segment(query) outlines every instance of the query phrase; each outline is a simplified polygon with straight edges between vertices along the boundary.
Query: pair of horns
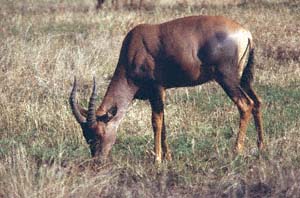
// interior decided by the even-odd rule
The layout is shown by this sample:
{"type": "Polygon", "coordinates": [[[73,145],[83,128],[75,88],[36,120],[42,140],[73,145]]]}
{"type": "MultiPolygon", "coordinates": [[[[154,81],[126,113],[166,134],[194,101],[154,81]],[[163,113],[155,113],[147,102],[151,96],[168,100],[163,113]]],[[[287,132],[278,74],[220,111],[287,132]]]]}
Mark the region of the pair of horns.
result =
{"type": "Polygon", "coordinates": [[[91,96],[89,102],[88,109],[87,113],[86,118],[80,113],[86,111],[77,103],[76,99],[77,85],[77,81],[75,76],[74,78],[73,87],[70,96],[69,101],[73,114],[75,117],[78,123],[82,124],[87,123],[89,127],[90,126],[93,126],[96,122],[96,115],[95,111],[96,105],[96,98],[97,96],[96,91],[96,87],[95,76],[93,79],[93,88],[91,96]]]}

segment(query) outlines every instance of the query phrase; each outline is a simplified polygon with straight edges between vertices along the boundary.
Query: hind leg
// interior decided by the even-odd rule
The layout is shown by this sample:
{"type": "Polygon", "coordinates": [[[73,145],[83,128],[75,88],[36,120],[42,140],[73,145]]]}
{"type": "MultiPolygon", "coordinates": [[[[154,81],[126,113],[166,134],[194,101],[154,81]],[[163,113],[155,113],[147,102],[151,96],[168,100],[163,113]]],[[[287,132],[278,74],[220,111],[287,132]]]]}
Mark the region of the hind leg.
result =
{"type": "Polygon", "coordinates": [[[264,148],[263,125],[262,122],[261,103],[261,100],[257,95],[253,89],[251,85],[243,85],[243,88],[245,91],[253,101],[254,103],[254,107],[252,111],[252,116],[253,114],[256,129],[258,136],[257,145],[260,151],[261,150],[264,148]]]}
{"type": "MultiPolygon", "coordinates": [[[[242,153],[244,146],[244,142],[245,140],[247,127],[249,123],[251,117],[251,113],[253,109],[254,102],[241,87],[239,83],[239,79],[235,78],[236,77],[231,74],[233,73],[227,73],[228,70],[223,70],[223,72],[219,71],[217,75],[216,81],[220,84],[226,93],[235,104],[239,110],[240,116],[239,130],[236,141],[234,151],[237,153],[242,153]]],[[[224,68],[219,68],[222,69],[224,68]]]]}

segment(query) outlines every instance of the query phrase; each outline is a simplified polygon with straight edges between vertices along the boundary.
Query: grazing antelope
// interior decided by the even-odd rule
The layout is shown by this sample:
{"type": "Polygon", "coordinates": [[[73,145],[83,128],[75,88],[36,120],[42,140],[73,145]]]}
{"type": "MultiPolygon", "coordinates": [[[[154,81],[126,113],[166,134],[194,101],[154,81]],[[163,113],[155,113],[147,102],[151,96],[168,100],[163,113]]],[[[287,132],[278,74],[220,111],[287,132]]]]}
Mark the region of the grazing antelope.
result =
{"type": "Polygon", "coordinates": [[[116,132],[120,122],[133,99],[149,100],[152,111],[152,123],[154,134],[155,144],[154,148],[156,161],[160,163],[162,159],[171,159],[170,151],[167,144],[164,117],[165,90],[169,88],[199,85],[214,80],[220,85],[238,108],[240,115],[240,122],[235,147],[237,153],[242,152],[248,123],[253,114],[258,136],[257,142],[259,149],[263,149],[263,132],[261,110],[261,101],[252,88],[254,50],[252,38],[250,32],[237,23],[222,16],[191,16],[155,25],[146,24],[138,25],[129,32],[123,42],[117,66],[102,102],[97,111],[95,106],[96,98],[96,84],[94,79],[93,91],[89,101],[88,110],[84,109],[77,104],[76,99],[77,82],[75,78],[70,98],[71,108],[76,119],[82,127],[84,137],[89,145],[93,157],[99,156],[106,158],[116,139],[116,132]]]}

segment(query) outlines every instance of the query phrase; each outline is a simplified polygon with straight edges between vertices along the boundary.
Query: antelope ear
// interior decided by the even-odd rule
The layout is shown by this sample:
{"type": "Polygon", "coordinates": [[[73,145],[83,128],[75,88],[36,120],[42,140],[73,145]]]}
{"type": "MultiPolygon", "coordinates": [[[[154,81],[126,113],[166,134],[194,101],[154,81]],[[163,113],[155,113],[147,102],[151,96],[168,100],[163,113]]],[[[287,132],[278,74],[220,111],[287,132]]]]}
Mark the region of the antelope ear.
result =
{"type": "Polygon", "coordinates": [[[87,116],[87,110],[86,110],[82,108],[79,109],[79,110],[82,115],[86,118],[87,116]]]}
{"type": "Polygon", "coordinates": [[[107,111],[107,115],[109,120],[113,118],[117,113],[117,108],[118,107],[114,106],[112,107],[107,111]]]}

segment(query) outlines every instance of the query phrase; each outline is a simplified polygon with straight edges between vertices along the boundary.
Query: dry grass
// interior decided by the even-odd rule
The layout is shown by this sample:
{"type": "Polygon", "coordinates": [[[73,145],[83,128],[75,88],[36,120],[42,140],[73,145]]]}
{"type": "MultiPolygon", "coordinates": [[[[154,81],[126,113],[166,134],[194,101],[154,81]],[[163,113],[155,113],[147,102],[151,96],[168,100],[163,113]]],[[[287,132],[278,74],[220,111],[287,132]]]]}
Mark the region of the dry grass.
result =
{"type": "Polygon", "coordinates": [[[115,11],[108,3],[98,14],[94,10],[94,1],[49,0],[1,1],[0,19],[0,197],[170,197],[297,197],[300,193],[300,141],[299,137],[300,91],[300,51],[299,47],[300,19],[299,15],[300,3],[293,0],[255,1],[229,1],[221,4],[208,1],[179,1],[175,4],[168,0],[160,0],[160,4],[154,6],[149,1],[142,10],[129,9],[125,7],[115,11]],[[98,165],[90,161],[90,156],[79,127],[71,113],[68,104],[68,96],[74,74],[79,78],[82,105],[86,105],[90,91],[92,76],[96,75],[101,100],[116,65],[122,40],[129,29],[140,23],[158,23],[178,17],[198,14],[224,15],[236,20],[251,30],[255,39],[256,49],[256,88],[264,100],[264,123],[266,131],[267,150],[259,156],[256,149],[256,136],[253,124],[249,127],[245,156],[233,156],[231,150],[236,135],[238,114],[235,108],[219,86],[213,83],[193,88],[170,89],[167,94],[166,115],[169,142],[173,152],[174,160],[159,167],[153,165],[153,141],[150,120],[150,109],[147,102],[135,101],[131,107],[120,127],[117,142],[113,149],[110,162],[106,164],[98,165]]]}

